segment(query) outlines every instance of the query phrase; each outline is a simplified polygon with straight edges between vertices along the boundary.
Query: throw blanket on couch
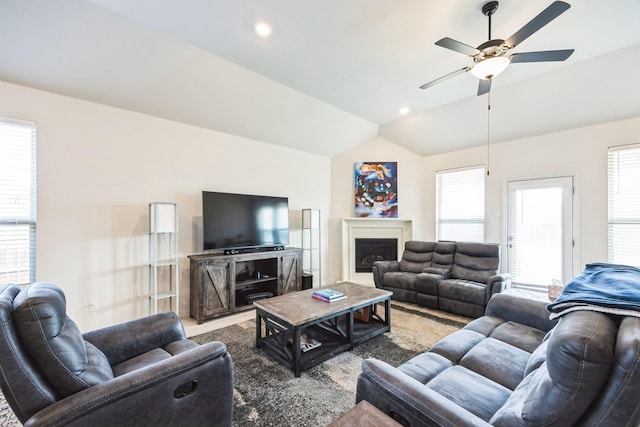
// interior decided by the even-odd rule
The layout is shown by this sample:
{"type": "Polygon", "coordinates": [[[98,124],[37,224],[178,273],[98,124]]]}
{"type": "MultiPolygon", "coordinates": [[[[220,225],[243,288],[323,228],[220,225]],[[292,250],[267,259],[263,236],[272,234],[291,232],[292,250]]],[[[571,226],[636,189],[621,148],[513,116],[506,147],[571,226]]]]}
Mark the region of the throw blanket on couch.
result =
{"type": "Polygon", "coordinates": [[[551,312],[550,319],[554,319],[572,311],[581,310],[588,310],[628,316],[640,317],[640,269],[631,266],[601,263],[586,264],[585,270],[581,274],[570,281],[564,288],[559,298],[554,302],[548,305],[547,309],[551,312]]]}

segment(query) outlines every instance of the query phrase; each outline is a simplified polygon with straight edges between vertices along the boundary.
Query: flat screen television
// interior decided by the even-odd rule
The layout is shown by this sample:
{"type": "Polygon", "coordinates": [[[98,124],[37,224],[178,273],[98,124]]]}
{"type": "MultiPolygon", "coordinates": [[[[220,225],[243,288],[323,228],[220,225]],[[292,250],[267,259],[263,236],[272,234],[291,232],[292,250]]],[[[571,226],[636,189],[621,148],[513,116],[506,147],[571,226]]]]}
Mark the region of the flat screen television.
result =
{"type": "Polygon", "coordinates": [[[203,219],[203,235],[204,250],[220,250],[242,248],[272,247],[289,245],[289,219],[288,198],[268,196],[202,191],[203,219]]]}

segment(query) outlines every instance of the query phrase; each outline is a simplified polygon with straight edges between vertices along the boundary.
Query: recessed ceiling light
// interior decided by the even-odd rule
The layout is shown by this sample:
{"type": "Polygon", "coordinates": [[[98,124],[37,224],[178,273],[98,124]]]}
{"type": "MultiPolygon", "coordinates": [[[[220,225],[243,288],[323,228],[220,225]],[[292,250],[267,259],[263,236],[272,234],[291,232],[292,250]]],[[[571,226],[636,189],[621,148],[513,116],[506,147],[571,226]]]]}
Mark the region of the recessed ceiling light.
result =
{"type": "Polygon", "coordinates": [[[401,115],[405,115],[409,113],[410,111],[409,107],[403,107],[399,110],[399,114],[401,115]]]}
{"type": "Polygon", "coordinates": [[[260,21],[254,24],[254,30],[258,36],[262,38],[266,38],[270,36],[272,33],[272,27],[269,23],[262,21],[260,21]]]}

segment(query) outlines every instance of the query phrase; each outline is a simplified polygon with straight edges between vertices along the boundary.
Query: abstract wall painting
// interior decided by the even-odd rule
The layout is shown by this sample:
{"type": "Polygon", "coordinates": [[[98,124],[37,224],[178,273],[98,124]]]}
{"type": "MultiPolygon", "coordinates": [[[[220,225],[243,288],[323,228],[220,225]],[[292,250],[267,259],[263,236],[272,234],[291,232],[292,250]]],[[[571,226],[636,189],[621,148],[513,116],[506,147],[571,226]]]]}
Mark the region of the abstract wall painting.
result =
{"type": "Polygon", "coordinates": [[[355,216],[365,218],[398,218],[397,172],[397,162],[357,162],[354,164],[355,182],[355,216]]]}

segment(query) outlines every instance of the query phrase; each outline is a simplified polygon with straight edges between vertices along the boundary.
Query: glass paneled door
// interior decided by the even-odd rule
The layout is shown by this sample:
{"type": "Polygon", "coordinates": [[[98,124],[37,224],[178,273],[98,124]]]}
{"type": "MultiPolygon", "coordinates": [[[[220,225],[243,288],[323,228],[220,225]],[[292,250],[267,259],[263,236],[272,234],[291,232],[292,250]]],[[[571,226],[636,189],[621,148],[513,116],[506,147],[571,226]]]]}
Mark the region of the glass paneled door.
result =
{"type": "Polygon", "coordinates": [[[574,252],[573,225],[573,177],[563,177],[529,180],[511,181],[507,183],[507,202],[506,267],[515,285],[546,288],[554,279],[565,283],[574,276],[573,266],[574,252]]]}

